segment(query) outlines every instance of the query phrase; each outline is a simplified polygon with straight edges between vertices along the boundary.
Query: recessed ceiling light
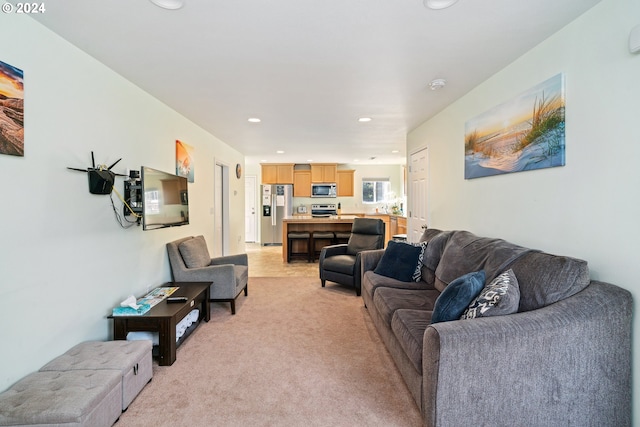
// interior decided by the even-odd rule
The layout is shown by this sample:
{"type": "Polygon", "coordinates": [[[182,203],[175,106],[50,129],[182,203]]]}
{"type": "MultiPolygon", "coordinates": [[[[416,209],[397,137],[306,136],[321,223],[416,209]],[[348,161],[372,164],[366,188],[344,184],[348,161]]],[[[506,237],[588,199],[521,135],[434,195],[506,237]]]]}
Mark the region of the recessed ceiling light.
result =
{"type": "Polygon", "coordinates": [[[361,117],[357,120],[360,122],[370,122],[372,119],[369,117],[361,117]]]}
{"type": "Polygon", "coordinates": [[[260,123],[261,121],[261,119],[254,117],[252,117],[248,119],[249,122],[254,123],[260,123]]]}
{"type": "Polygon", "coordinates": [[[448,8],[457,2],[457,0],[424,0],[423,3],[425,7],[436,10],[448,8]]]}
{"type": "Polygon", "coordinates": [[[439,78],[431,81],[428,85],[428,87],[432,90],[438,90],[442,88],[446,85],[447,81],[445,79],[439,78]]]}
{"type": "Polygon", "coordinates": [[[305,160],[310,163],[310,162],[314,162],[312,161],[314,160],[310,159],[305,160]]]}
{"type": "Polygon", "coordinates": [[[179,9],[183,7],[184,5],[184,0],[150,0],[152,3],[164,9],[173,10],[179,9]]]}
{"type": "Polygon", "coordinates": [[[392,150],[392,153],[395,154],[399,153],[399,150],[392,150]]]}
{"type": "Polygon", "coordinates": [[[284,154],[284,151],[280,150],[277,150],[276,153],[279,154],[284,154]]]}

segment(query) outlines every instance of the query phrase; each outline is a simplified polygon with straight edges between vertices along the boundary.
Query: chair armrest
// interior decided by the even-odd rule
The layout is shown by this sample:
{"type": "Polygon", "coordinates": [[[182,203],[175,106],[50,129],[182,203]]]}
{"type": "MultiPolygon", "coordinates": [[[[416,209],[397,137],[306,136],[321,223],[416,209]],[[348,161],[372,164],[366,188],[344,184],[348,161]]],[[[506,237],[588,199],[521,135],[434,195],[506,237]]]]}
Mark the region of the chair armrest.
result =
{"type": "Polygon", "coordinates": [[[383,255],[385,250],[383,249],[376,250],[361,251],[361,256],[362,276],[367,271],[371,270],[375,270],[376,267],[383,255]]]}
{"type": "Polygon", "coordinates": [[[493,425],[512,425],[514,420],[538,420],[534,424],[555,425],[631,425],[631,328],[632,298],[629,292],[616,286],[593,281],[584,290],[568,298],[540,309],[509,315],[439,323],[428,326],[423,337],[423,420],[426,425],[465,425],[477,421],[479,414],[493,425]]]}
{"type": "Polygon", "coordinates": [[[211,259],[211,265],[219,265],[228,264],[241,265],[248,266],[248,255],[245,253],[239,254],[217,257],[211,259]]]}
{"type": "Polygon", "coordinates": [[[347,253],[347,244],[338,244],[336,245],[332,245],[323,247],[320,253],[319,260],[319,267],[321,271],[325,258],[327,258],[338,255],[343,255],[347,253]]]}

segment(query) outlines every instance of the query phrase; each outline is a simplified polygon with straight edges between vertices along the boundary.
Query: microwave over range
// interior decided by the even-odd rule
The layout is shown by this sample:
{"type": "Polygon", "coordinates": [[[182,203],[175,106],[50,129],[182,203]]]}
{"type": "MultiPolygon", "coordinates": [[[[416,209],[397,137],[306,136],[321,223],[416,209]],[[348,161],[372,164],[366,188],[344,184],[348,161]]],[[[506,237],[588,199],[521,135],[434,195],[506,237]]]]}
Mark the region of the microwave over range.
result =
{"type": "Polygon", "coordinates": [[[311,183],[311,197],[336,197],[336,183],[311,183]]]}

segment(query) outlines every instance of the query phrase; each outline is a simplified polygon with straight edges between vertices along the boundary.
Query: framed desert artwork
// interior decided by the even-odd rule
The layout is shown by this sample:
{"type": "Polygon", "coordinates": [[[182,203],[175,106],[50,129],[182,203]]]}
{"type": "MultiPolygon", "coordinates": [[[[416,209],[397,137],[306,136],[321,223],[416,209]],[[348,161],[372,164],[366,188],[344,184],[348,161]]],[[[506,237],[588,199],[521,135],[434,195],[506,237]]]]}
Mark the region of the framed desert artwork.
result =
{"type": "Polygon", "coordinates": [[[469,179],[501,174],[561,166],[565,166],[565,105],[564,74],[559,74],[533,87],[515,98],[496,107],[466,122],[465,127],[465,179],[469,179]]]}
{"type": "Polygon", "coordinates": [[[0,154],[19,156],[24,156],[24,100],[23,71],[11,65],[0,61],[0,154]]]}

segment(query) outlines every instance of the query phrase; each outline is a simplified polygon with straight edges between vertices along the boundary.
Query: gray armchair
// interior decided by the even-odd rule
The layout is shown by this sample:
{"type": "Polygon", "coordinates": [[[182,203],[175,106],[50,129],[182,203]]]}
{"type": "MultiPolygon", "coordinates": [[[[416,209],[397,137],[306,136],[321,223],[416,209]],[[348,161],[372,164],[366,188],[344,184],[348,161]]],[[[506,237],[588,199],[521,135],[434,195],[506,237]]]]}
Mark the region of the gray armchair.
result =
{"type": "Polygon", "coordinates": [[[353,223],[351,235],[347,244],[341,244],[324,247],[320,253],[319,264],[319,270],[322,288],[327,280],[349,286],[355,286],[356,296],[361,296],[361,268],[360,251],[382,249],[385,243],[385,224],[381,219],[367,218],[356,218],[353,223]]]}
{"type": "Polygon", "coordinates": [[[248,259],[247,254],[240,254],[211,258],[203,236],[191,236],[167,243],[167,248],[173,280],[177,282],[198,282],[209,281],[213,282],[210,288],[210,302],[229,302],[231,306],[231,313],[235,315],[235,300],[244,289],[244,295],[248,296],[248,259]]]}

